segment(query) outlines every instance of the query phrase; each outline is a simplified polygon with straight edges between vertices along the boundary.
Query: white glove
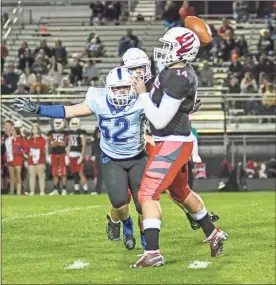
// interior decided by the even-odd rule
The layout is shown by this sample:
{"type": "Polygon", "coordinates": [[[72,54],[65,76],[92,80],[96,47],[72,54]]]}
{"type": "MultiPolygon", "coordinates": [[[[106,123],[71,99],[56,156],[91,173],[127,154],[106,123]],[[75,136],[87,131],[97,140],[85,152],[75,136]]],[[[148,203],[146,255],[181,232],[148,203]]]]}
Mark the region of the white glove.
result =
{"type": "Polygon", "coordinates": [[[28,162],[26,161],[24,161],[24,164],[25,168],[28,168],[28,162]]]}
{"type": "Polygon", "coordinates": [[[68,166],[70,161],[68,156],[65,156],[65,162],[66,166],[68,166]]]}
{"type": "Polygon", "coordinates": [[[47,163],[50,164],[51,164],[51,156],[49,154],[46,158],[47,163]]]}
{"type": "Polygon", "coordinates": [[[77,164],[81,164],[83,161],[83,156],[81,154],[77,161],[77,164]]]}

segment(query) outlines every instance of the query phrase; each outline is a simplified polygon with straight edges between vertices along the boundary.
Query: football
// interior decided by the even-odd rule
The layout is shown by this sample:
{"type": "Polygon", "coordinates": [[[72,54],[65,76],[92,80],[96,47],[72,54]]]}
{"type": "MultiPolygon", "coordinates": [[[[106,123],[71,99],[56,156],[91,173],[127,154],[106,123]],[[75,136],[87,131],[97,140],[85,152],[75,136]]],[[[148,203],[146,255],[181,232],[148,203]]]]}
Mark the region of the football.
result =
{"type": "Polygon", "coordinates": [[[184,25],[185,23],[185,28],[187,28],[194,32],[198,37],[202,45],[206,45],[212,42],[212,36],[211,31],[207,23],[202,19],[197,17],[192,16],[188,16],[185,18],[184,25]]]}

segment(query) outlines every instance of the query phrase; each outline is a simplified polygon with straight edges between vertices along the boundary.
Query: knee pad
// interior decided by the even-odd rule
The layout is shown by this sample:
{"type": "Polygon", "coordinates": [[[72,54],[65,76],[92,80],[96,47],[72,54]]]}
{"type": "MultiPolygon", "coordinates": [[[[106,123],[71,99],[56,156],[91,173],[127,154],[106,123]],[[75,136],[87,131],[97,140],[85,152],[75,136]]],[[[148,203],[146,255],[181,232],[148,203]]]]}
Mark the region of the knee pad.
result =
{"type": "Polygon", "coordinates": [[[80,177],[78,173],[77,172],[73,174],[74,182],[74,184],[79,184],[80,180],[80,177]]]}

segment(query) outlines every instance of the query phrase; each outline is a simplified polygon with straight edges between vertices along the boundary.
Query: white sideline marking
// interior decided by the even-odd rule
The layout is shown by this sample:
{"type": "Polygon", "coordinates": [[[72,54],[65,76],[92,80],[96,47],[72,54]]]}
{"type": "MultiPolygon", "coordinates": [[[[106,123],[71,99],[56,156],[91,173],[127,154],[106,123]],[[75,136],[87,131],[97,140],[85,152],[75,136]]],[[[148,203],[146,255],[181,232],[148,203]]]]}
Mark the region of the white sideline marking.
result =
{"type": "Polygon", "coordinates": [[[211,262],[199,261],[194,261],[193,263],[189,264],[188,268],[191,269],[200,269],[207,268],[211,262]]]}
{"type": "Polygon", "coordinates": [[[90,264],[83,261],[79,260],[76,261],[74,261],[73,264],[72,264],[67,267],[64,268],[66,269],[81,269],[89,265],[90,264]]]}
{"type": "Polygon", "coordinates": [[[50,216],[55,215],[61,213],[66,213],[76,211],[80,211],[85,210],[102,207],[101,205],[92,205],[90,206],[83,207],[67,208],[58,210],[50,212],[45,213],[35,214],[17,216],[13,216],[2,219],[2,222],[5,222],[13,220],[25,219],[29,219],[39,217],[50,216]]]}

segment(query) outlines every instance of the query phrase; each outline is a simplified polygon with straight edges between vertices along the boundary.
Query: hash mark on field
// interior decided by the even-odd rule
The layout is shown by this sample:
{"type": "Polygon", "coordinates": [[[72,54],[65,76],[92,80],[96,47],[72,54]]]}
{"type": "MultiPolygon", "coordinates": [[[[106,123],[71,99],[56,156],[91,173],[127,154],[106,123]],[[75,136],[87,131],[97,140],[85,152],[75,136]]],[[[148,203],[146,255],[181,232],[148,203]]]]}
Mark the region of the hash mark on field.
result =
{"type": "Polygon", "coordinates": [[[29,219],[39,217],[50,216],[62,213],[66,213],[76,211],[88,210],[89,209],[103,207],[100,205],[90,205],[92,206],[83,207],[67,208],[54,211],[45,213],[35,214],[26,215],[20,216],[13,216],[2,219],[2,222],[5,222],[13,220],[25,219],[29,219]]]}

